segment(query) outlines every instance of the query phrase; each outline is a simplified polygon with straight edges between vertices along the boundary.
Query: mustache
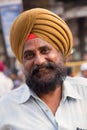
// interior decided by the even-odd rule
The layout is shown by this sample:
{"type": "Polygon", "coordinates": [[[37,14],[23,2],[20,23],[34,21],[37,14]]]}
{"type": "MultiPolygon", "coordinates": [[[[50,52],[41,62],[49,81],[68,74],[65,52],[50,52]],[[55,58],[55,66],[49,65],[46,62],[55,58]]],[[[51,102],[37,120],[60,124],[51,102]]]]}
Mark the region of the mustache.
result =
{"type": "Polygon", "coordinates": [[[36,65],[32,68],[31,73],[31,75],[33,75],[39,72],[40,69],[44,68],[49,69],[53,69],[54,70],[56,66],[54,63],[50,62],[40,65],[36,65]]]}

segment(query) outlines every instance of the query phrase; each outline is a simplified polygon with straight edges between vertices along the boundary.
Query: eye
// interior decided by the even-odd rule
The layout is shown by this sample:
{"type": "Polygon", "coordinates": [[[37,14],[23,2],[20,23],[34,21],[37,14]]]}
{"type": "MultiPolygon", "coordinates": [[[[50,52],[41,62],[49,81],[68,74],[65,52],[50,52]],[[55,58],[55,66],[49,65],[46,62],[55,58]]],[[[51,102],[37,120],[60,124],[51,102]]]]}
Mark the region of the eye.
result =
{"type": "Polygon", "coordinates": [[[51,51],[50,50],[48,47],[45,47],[41,48],[40,52],[43,54],[47,54],[51,51]]]}
{"type": "Polygon", "coordinates": [[[34,52],[30,51],[26,51],[25,53],[24,51],[24,58],[25,60],[29,60],[33,58],[35,56],[34,52]]]}

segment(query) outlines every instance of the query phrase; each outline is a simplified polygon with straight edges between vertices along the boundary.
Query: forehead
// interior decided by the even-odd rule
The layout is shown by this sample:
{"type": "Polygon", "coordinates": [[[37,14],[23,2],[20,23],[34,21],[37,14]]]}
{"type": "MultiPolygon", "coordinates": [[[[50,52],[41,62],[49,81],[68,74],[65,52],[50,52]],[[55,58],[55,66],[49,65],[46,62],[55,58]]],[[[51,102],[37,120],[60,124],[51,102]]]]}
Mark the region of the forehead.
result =
{"type": "Polygon", "coordinates": [[[45,41],[40,38],[35,38],[33,39],[32,39],[26,42],[24,46],[24,50],[28,49],[32,49],[39,48],[45,46],[49,47],[53,49],[55,49],[52,45],[45,41]]]}

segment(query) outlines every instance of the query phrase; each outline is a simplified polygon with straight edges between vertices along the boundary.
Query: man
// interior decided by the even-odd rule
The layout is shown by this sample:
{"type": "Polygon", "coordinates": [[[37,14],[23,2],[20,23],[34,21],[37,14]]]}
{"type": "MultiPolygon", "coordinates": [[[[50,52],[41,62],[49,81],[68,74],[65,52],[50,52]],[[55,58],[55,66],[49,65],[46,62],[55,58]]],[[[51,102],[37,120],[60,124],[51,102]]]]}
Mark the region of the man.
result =
{"type": "Polygon", "coordinates": [[[3,96],[9,92],[12,91],[13,87],[14,87],[13,82],[9,77],[5,74],[6,68],[5,64],[1,61],[0,62],[0,99],[2,95],[3,96]]]}
{"type": "Polygon", "coordinates": [[[85,77],[83,78],[87,78],[87,62],[85,62],[81,64],[80,69],[80,76],[85,77]]]}
{"type": "Polygon", "coordinates": [[[26,84],[25,84],[11,92],[10,94],[0,100],[0,130],[83,130],[87,129],[87,93],[86,95],[87,87],[87,80],[80,78],[66,78],[66,69],[65,62],[71,51],[72,47],[72,35],[70,30],[66,23],[58,16],[50,11],[43,9],[39,8],[35,8],[24,12],[20,14],[14,22],[11,28],[10,36],[11,46],[14,53],[19,61],[23,64],[25,77],[26,77],[26,84]]]}

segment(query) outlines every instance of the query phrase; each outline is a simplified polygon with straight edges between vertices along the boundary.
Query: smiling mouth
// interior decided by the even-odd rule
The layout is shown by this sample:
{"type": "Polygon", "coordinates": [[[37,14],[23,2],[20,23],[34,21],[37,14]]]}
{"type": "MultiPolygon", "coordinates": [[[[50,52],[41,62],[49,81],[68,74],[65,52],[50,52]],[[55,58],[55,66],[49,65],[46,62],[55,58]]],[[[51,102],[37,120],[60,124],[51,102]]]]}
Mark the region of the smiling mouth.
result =
{"type": "Polygon", "coordinates": [[[45,68],[42,68],[38,70],[39,71],[35,73],[37,74],[34,74],[38,77],[47,76],[49,76],[50,72],[50,70],[45,68]]]}
{"type": "Polygon", "coordinates": [[[45,68],[42,68],[37,71],[39,72],[45,72],[43,71],[47,72],[49,70],[45,68]]]}

